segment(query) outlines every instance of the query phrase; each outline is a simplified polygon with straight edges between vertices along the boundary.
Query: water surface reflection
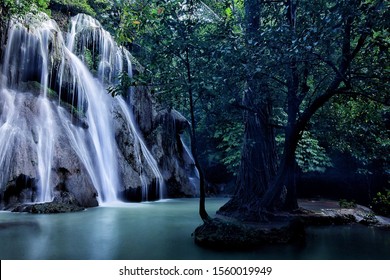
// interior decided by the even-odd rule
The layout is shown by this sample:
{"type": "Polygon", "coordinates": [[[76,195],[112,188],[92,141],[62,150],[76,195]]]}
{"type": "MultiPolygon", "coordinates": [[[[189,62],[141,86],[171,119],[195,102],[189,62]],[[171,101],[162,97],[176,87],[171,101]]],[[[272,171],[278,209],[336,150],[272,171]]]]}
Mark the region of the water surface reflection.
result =
{"type": "MultiPolygon", "coordinates": [[[[50,215],[35,215],[19,213],[0,212],[0,259],[7,259],[390,259],[390,237],[389,232],[368,227],[355,225],[349,226],[314,227],[307,229],[307,239],[305,244],[289,245],[265,246],[257,250],[242,252],[223,252],[204,249],[194,245],[191,233],[201,222],[197,212],[198,201],[194,199],[177,199],[151,203],[107,205],[77,213],[73,213],[50,215]]],[[[208,211],[213,214],[227,199],[208,199],[207,203],[208,211]]]]}

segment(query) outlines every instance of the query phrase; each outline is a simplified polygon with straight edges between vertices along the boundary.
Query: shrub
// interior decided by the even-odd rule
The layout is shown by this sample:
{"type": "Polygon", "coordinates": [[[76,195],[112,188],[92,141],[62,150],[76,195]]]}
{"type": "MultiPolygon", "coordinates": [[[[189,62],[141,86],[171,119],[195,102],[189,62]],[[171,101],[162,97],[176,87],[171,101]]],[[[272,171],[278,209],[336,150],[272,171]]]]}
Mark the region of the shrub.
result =
{"type": "Polygon", "coordinates": [[[96,16],[95,12],[88,3],[87,0],[52,0],[50,3],[50,9],[62,12],[63,13],[68,14],[72,16],[77,14],[80,13],[84,13],[92,16],[96,16]]]}
{"type": "Polygon", "coordinates": [[[353,201],[349,201],[345,199],[341,199],[339,202],[339,206],[342,208],[351,208],[351,209],[356,207],[356,202],[352,200],[353,201]]]}
{"type": "Polygon", "coordinates": [[[387,189],[383,192],[378,192],[374,198],[372,202],[372,208],[374,212],[380,215],[389,216],[390,216],[390,189],[387,189]]]}

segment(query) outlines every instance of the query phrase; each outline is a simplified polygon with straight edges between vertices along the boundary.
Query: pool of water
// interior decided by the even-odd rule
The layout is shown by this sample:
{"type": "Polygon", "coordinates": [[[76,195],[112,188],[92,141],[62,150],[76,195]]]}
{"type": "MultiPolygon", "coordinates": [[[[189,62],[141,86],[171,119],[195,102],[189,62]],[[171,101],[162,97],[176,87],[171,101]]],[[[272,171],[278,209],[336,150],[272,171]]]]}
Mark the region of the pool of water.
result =
{"type": "MultiPolygon", "coordinates": [[[[50,215],[35,215],[23,213],[0,212],[0,259],[136,259],[140,260],[149,259],[194,259],[198,260],[213,259],[308,259],[390,259],[390,232],[369,227],[356,225],[348,226],[312,227],[307,229],[307,236],[305,244],[265,246],[256,250],[243,252],[217,251],[201,248],[195,245],[191,235],[195,228],[202,223],[197,213],[198,201],[194,199],[175,199],[158,202],[135,204],[120,204],[93,208],[82,212],[50,215]]],[[[214,213],[227,199],[207,199],[207,207],[210,214],[214,213]]]]}

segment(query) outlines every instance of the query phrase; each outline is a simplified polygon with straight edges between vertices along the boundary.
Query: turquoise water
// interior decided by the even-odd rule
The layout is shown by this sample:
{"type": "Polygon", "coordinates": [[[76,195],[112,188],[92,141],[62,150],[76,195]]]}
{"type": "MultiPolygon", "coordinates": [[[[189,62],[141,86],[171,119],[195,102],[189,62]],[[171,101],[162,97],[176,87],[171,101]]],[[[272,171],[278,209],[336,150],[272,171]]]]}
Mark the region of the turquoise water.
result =
{"type": "MultiPolygon", "coordinates": [[[[265,246],[257,250],[241,252],[215,251],[198,247],[194,244],[191,234],[201,221],[197,213],[198,200],[194,199],[176,199],[159,202],[136,204],[120,204],[89,209],[84,212],[49,215],[35,215],[19,213],[0,212],[0,259],[200,259],[345,259],[390,259],[390,232],[358,225],[347,226],[313,227],[307,229],[307,238],[305,244],[289,245],[265,246]]],[[[227,199],[207,199],[207,209],[212,215],[227,199]]]]}

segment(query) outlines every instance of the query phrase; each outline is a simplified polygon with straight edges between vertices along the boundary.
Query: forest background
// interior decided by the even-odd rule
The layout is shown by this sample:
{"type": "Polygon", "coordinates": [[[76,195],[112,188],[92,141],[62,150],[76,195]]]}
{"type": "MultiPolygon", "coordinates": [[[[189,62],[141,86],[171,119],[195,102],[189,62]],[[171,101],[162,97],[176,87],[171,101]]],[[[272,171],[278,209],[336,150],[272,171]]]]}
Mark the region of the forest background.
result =
{"type": "MultiPolygon", "coordinates": [[[[201,177],[202,195],[234,194],[233,199],[219,211],[228,215],[258,215],[265,211],[292,210],[297,209],[297,196],[324,197],[358,202],[372,207],[381,213],[388,215],[390,200],[389,129],[390,125],[389,92],[390,66],[389,57],[390,27],[389,2],[381,0],[322,0],[314,1],[296,0],[278,1],[246,0],[206,1],[190,0],[142,0],[132,1],[100,0],[40,0],[26,1],[3,0],[0,4],[0,43],[4,46],[8,21],[12,16],[20,16],[30,11],[44,11],[60,22],[67,22],[63,17],[84,13],[94,16],[116,37],[117,41],[129,49],[146,70],[132,78],[121,74],[121,84],[109,89],[110,94],[121,94],[130,86],[148,86],[153,96],[163,105],[181,112],[190,120],[191,126],[188,136],[201,177]]],[[[201,210],[202,217],[207,220],[207,213],[201,210]]]]}

